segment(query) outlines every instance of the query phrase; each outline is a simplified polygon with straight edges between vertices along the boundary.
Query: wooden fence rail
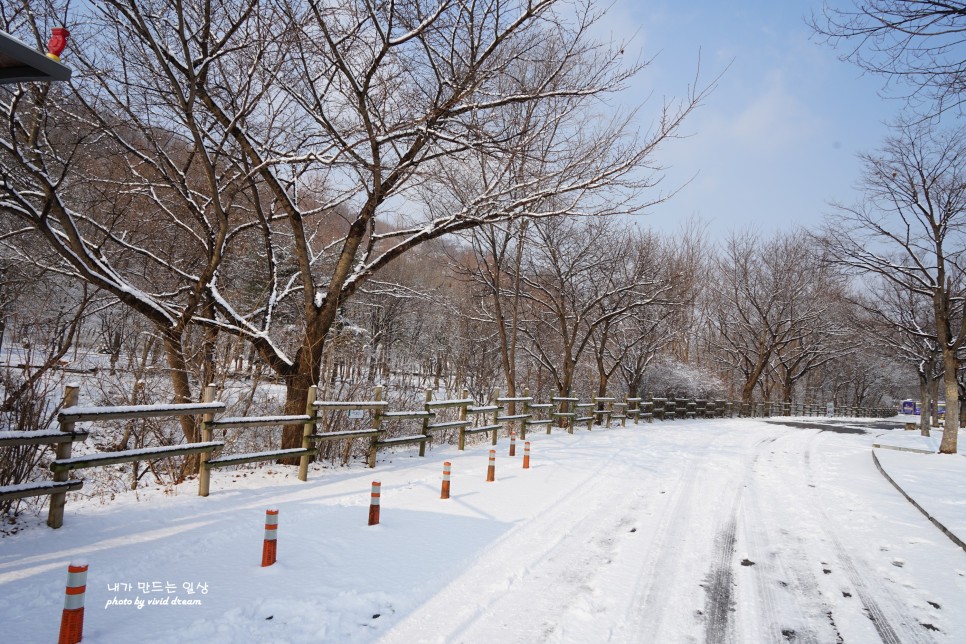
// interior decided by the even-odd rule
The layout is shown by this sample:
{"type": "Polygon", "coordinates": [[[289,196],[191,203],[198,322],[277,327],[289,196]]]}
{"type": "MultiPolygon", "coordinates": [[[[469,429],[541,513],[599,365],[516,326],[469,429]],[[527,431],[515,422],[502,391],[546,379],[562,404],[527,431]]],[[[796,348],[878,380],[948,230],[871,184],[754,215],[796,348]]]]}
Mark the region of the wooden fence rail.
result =
{"type": "MultiPolygon", "coordinates": [[[[549,435],[555,426],[571,434],[585,423],[588,431],[596,424],[608,427],[617,420],[625,427],[628,417],[635,422],[681,418],[719,418],[741,416],[817,416],[826,412],[824,405],[776,402],[743,403],[739,401],[663,398],[593,396],[589,403],[572,396],[549,396],[547,402],[537,402],[527,388],[522,396],[501,397],[498,389],[481,405],[464,390],[458,399],[434,400],[432,390],[426,391],[423,409],[390,411],[381,386],[375,388],[373,400],[345,401],[319,401],[316,387],[310,388],[305,414],[215,418],[215,414],[224,410],[226,404],[215,400],[215,386],[207,386],[202,403],[108,407],[79,407],[77,386],[66,387],[62,410],[58,415],[59,431],[0,432],[0,448],[27,445],[55,445],[56,455],[51,464],[52,480],[0,486],[0,501],[50,494],[48,525],[54,529],[62,526],[67,492],[81,490],[84,480],[68,478],[70,472],[80,469],[195,454],[200,456],[199,495],[209,496],[211,469],[279,459],[299,458],[298,479],[306,481],[310,459],[318,453],[318,442],[369,440],[368,466],[375,467],[379,449],[418,443],[420,456],[425,456],[426,446],[439,432],[458,431],[458,449],[465,450],[467,436],[487,433],[495,446],[500,432],[519,425],[521,439],[525,439],[529,428],[545,425],[549,435]],[[72,444],[89,438],[89,432],[75,430],[75,423],[201,415],[200,442],[72,456],[72,444]],[[212,439],[213,430],[240,430],[295,425],[303,427],[302,447],[235,454],[220,454],[226,443],[212,439]],[[360,412],[370,417],[365,429],[318,431],[325,414],[338,411],[360,412]],[[418,432],[389,437],[385,422],[418,423],[418,432]],[[442,417],[448,412],[456,418],[442,417]]],[[[884,417],[896,414],[892,408],[841,407],[837,413],[849,417],[884,417]]]]}

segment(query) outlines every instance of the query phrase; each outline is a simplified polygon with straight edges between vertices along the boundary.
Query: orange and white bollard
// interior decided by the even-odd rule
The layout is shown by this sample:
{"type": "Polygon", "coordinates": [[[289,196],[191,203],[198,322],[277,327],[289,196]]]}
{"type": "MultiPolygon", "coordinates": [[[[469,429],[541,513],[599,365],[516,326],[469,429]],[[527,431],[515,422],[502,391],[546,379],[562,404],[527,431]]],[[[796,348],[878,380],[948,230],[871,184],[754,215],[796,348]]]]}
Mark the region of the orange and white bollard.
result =
{"type": "Polygon", "coordinates": [[[368,523],[369,527],[370,526],[379,524],[380,518],[380,508],[381,486],[381,482],[373,481],[372,484],[368,523]]]}
{"type": "Polygon", "coordinates": [[[278,519],[279,509],[271,510],[266,510],[265,527],[265,531],[263,545],[262,561],[261,566],[265,567],[273,565],[277,560],[277,537],[278,519]]]}
{"type": "Polygon", "coordinates": [[[511,433],[510,439],[509,456],[515,456],[516,446],[516,438],[515,433],[511,433]]]}
{"type": "Polygon", "coordinates": [[[451,462],[444,462],[443,467],[443,474],[440,499],[450,499],[450,488],[451,466],[451,462]]]}
{"type": "Polygon", "coordinates": [[[487,472],[486,482],[495,482],[495,462],[496,458],[495,454],[495,450],[489,450],[489,463],[488,467],[487,472]]]}
{"type": "Polygon", "coordinates": [[[59,635],[58,644],[75,644],[82,641],[83,631],[84,609],[88,564],[79,562],[69,564],[64,607],[59,635]]]}
{"type": "Polygon", "coordinates": [[[524,450],[523,465],[523,469],[529,469],[530,465],[530,442],[526,440],[524,450]]]}

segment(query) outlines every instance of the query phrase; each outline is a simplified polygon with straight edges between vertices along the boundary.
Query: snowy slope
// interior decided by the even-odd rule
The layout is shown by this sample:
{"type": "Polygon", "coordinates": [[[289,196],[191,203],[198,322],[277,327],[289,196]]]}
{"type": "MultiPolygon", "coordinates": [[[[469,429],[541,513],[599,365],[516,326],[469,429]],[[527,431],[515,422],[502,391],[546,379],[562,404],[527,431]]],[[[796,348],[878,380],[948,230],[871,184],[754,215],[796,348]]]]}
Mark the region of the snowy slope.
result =
{"type": "Polygon", "coordinates": [[[484,483],[489,445],[435,448],[422,460],[409,450],[386,456],[376,469],[313,470],[308,483],[297,482],[294,471],[274,466],[247,473],[216,472],[210,498],[197,498],[190,482],[172,495],[158,491],[120,496],[106,505],[69,501],[64,528],[54,532],[38,524],[0,541],[0,615],[5,641],[48,642],[56,639],[68,561],[85,558],[90,565],[84,642],[181,642],[191,638],[214,642],[777,642],[962,641],[966,618],[956,607],[966,605],[966,554],[942,535],[875,470],[869,453],[875,434],[840,433],[742,420],[660,423],[571,434],[533,435],[533,466],[521,469],[522,445],[511,459],[500,442],[495,483],[484,483]],[[265,508],[279,508],[279,564],[259,568],[265,508]],[[382,525],[366,527],[371,480],[382,481],[382,525]],[[453,462],[452,499],[438,499],[442,461],[453,462]]]}

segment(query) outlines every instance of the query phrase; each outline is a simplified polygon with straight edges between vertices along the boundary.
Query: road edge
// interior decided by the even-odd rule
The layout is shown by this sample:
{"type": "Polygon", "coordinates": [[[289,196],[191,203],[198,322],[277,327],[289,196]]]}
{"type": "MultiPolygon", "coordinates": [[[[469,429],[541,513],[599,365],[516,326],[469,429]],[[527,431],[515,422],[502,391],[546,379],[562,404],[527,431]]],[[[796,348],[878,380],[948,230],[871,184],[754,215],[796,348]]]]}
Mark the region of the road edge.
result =
{"type": "Polygon", "coordinates": [[[966,551],[966,543],[930,514],[907,493],[885,470],[881,465],[877,457],[874,449],[872,449],[872,458],[875,465],[882,476],[888,481],[917,509],[935,526],[955,544],[966,551]]]}

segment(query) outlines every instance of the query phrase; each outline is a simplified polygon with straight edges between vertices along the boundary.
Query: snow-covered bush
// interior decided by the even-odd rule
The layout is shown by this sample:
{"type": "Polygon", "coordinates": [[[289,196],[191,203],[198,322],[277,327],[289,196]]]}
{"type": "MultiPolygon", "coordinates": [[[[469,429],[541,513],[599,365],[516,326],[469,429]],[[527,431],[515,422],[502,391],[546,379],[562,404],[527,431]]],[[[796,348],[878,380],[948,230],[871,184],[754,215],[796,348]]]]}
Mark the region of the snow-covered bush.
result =
{"type": "Polygon", "coordinates": [[[720,398],[725,396],[726,386],[717,375],[702,367],[680,362],[669,356],[662,356],[655,359],[649,366],[643,378],[641,391],[643,395],[670,396],[699,399],[720,398]]]}

